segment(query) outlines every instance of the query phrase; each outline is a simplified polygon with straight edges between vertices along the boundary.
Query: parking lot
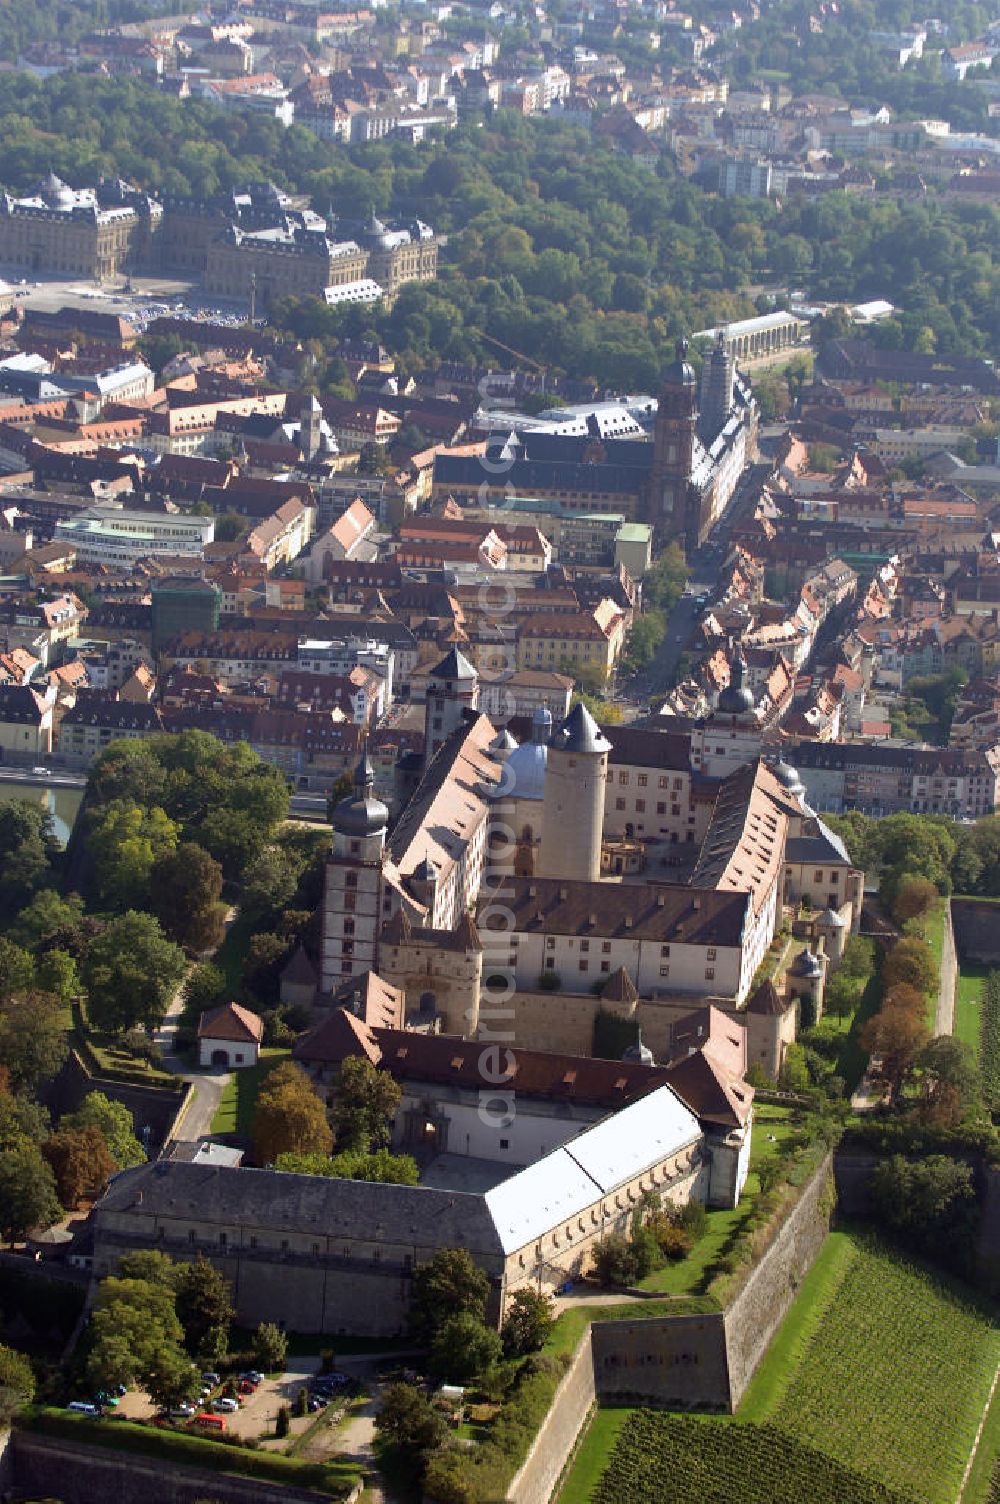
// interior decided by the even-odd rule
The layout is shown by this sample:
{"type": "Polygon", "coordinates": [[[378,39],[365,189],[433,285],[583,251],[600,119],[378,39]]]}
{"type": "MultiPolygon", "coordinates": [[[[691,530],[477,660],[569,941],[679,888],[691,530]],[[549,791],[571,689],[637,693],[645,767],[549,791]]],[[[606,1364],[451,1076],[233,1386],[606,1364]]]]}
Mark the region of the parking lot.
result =
{"type": "Polygon", "coordinates": [[[247,310],[243,301],[221,299],[212,293],[204,296],[198,282],[138,275],[127,292],[125,278],[103,286],[78,278],[67,279],[39,276],[24,279],[17,269],[0,267],[0,276],[15,289],[15,306],[53,312],[63,307],[94,310],[120,315],[141,329],[155,317],[207,317],[217,322],[239,324],[245,321],[247,310]]]}
{"type": "MultiPolygon", "coordinates": [[[[320,1359],[315,1357],[292,1360],[287,1370],[279,1376],[264,1379],[253,1394],[242,1396],[239,1411],[223,1415],[227,1434],[245,1438],[265,1438],[273,1433],[278,1414],[284,1404],[292,1412],[300,1390],[308,1386],[309,1378],[318,1372],[320,1359]]],[[[151,1420],[160,1410],[143,1392],[133,1390],[124,1396],[115,1410],[116,1415],[133,1420],[151,1420]]],[[[315,1412],[301,1418],[292,1417],[291,1434],[308,1426],[315,1418],[315,1412]]],[[[206,1409],[211,1412],[211,1401],[207,1400],[206,1409]]]]}

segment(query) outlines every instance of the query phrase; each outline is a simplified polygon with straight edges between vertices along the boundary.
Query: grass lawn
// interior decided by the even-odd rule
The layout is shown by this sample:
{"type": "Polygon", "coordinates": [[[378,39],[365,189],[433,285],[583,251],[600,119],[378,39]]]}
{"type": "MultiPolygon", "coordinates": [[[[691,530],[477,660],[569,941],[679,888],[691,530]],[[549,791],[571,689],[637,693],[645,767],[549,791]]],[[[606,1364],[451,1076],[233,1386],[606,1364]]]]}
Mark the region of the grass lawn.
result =
{"type": "Polygon", "coordinates": [[[231,1134],[249,1136],[261,1082],[275,1066],[290,1058],[290,1051],[286,1048],[267,1048],[262,1050],[258,1065],[234,1071],[231,1075],[212,1121],[211,1130],[212,1134],[231,1134]]]}
{"type": "Polygon", "coordinates": [[[238,912],[211,961],[225,974],[228,996],[239,997],[243,965],[254,930],[253,922],[238,912]]]}
{"type": "Polygon", "coordinates": [[[633,1413],[628,1407],[599,1409],[593,1417],[585,1433],[561,1488],[556,1496],[556,1504],[589,1504],[593,1492],[603,1473],[622,1426],[629,1415],[633,1413]]]}
{"type": "Polygon", "coordinates": [[[709,1211],[706,1231],[686,1257],[675,1262],[669,1262],[640,1282],[640,1288],[666,1295],[695,1295],[703,1289],[707,1269],[717,1260],[736,1226],[748,1216],[760,1187],[756,1171],[764,1161],[774,1156],[794,1131],[796,1114],[794,1108],[763,1103],[755,1108],[750,1171],[738,1208],[709,1211]]]}
{"type": "MultiPolygon", "coordinates": [[[[942,960],[944,927],[946,907],[946,901],[941,899],[917,923],[921,936],[932,952],[937,973],[940,974],[942,960]]],[[[928,998],[928,1026],[933,1031],[936,1017],[937,997],[938,990],[936,986],[928,998]]]]}
{"type": "Polygon", "coordinates": [[[980,1049],[980,999],[983,982],[990,968],[967,961],[961,965],[956,988],[954,1033],[957,1038],[969,1045],[978,1060],[980,1049]]]}

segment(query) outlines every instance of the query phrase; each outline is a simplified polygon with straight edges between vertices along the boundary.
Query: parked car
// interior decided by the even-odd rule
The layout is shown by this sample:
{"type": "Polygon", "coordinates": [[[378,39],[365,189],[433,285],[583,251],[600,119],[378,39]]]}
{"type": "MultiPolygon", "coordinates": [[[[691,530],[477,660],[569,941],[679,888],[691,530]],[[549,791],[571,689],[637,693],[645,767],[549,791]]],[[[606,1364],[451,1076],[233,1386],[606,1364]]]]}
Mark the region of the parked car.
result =
{"type": "Polygon", "coordinates": [[[226,1428],[226,1422],[223,1416],[202,1413],[195,1416],[190,1423],[193,1426],[210,1431],[218,1432],[224,1432],[226,1428]]]}
{"type": "Polygon", "coordinates": [[[93,1417],[100,1416],[100,1411],[98,1405],[92,1402],[81,1401],[77,1400],[69,1403],[66,1407],[68,1411],[93,1417]]]}
{"type": "Polygon", "coordinates": [[[212,1401],[212,1411],[222,1414],[230,1414],[238,1411],[239,1405],[237,1400],[223,1397],[212,1401]]]}
{"type": "Polygon", "coordinates": [[[264,1379],[264,1375],[257,1371],[248,1371],[239,1375],[239,1379],[249,1381],[256,1385],[262,1383],[264,1379]]]}
{"type": "Polygon", "coordinates": [[[213,1387],[217,1387],[221,1382],[221,1376],[217,1373],[210,1371],[202,1373],[201,1377],[204,1383],[213,1387]]]}
{"type": "Polygon", "coordinates": [[[179,1419],[184,1418],[189,1418],[195,1415],[197,1407],[189,1403],[184,1403],[169,1409],[168,1414],[171,1418],[179,1419]]]}

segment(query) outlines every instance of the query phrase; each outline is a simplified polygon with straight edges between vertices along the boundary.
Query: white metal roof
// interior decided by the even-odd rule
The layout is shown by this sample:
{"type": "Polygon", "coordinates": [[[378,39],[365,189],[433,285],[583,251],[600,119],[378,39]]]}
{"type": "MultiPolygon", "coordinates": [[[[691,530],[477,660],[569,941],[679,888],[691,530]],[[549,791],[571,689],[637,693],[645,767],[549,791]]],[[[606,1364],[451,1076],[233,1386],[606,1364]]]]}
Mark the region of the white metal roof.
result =
{"type": "Polygon", "coordinates": [[[604,1194],[635,1178],[648,1168],[700,1136],[701,1130],[697,1119],[668,1086],[663,1086],[583,1132],[562,1147],[604,1194]]]}
{"type": "Polygon", "coordinates": [[[701,1136],[700,1123],[670,1088],[664,1086],[595,1125],[486,1193],[485,1199],[505,1255],[545,1235],[561,1221],[572,1219],[615,1188],[639,1176],[645,1170],[701,1136]]]}
{"type": "Polygon", "coordinates": [[[600,1197],[601,1190],[561,1147],[486,1193],[485,1200],[505,1255],[545,1235],[561,1221],[574,1217],[600,1197]]]}

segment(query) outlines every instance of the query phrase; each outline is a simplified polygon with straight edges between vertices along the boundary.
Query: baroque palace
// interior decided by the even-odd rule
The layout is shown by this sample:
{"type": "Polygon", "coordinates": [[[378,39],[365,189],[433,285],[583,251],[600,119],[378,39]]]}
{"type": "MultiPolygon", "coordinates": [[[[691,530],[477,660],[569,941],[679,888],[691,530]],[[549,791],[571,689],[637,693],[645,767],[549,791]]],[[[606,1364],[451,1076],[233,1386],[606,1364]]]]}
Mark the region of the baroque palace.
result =
{"type": "Polygon", "coordinates": [[[202,279],[206,290],[230,298],[253,299],[262,310],[274,296],[290,294],[372,301],[381,296],[391,300],[405,282],[436,277],[438,238],[430,227],[418,221],[384,223],[373,214],[365,221],[326,219],[294,203],[272,184],[264,183],[209,200],[166,199],[162,204],[127,182],[101,179],[96,186],[75,190],[51,173],[24,197],[0,194],[0,265],[26,272],[60,273],[101,281],[132,273],[172,272],[202,279]]]}

